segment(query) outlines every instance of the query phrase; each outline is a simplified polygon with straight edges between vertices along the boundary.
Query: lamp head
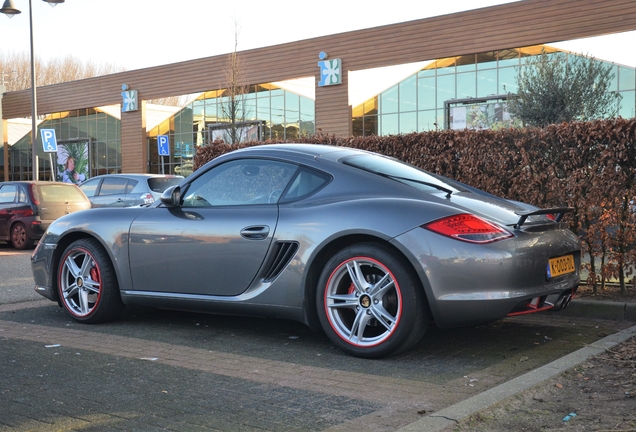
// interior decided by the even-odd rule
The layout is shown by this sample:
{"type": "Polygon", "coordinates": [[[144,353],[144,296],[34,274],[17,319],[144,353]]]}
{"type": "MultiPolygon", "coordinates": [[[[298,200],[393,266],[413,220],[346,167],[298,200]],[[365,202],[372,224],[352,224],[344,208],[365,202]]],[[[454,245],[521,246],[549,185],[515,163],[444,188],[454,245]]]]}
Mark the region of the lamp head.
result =
{"type": "Polygon", "coordinates": [[[15,15],[19,14],[22,12],[18,9],[17,9],[13,3],[13,0],[5,0],[5,1],[3,5],[1,9],[0,7],[0,12],[6,15],[10,18],[11,18],[15,15]]]}
{"type": "Polygon", "coordinates": [[[66,1],[64,0],[42,0],[48,3],[51,7],[55,7],[56,5],[60,3],[64,3],[66,1]]]}

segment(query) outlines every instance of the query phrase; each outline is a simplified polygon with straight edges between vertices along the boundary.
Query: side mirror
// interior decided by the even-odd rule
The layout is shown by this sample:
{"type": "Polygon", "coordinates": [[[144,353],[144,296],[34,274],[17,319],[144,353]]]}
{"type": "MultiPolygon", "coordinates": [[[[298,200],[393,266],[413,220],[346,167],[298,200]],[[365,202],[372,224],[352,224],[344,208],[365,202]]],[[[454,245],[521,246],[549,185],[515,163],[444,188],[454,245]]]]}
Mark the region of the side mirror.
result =
{"type": "Polygon", "coordinates": [[[177,207],[180,205],[181,197],[181,189],[179,185],[173,186],[165,190],[162,194],[160,198],[161,202],[165,205],[169,207],[177,207]]]}

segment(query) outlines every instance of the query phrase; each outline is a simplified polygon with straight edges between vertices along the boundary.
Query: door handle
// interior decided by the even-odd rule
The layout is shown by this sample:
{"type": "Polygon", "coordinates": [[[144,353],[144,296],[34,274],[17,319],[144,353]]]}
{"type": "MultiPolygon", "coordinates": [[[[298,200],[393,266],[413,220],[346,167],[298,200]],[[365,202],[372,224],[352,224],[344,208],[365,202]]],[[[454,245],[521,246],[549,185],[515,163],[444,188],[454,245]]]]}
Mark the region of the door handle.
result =
{"type": "Polygon", "coordinates": [[[243,238],[251,240],[259,240],[266,239],[269,234],[269,226],[250,226],[242,229],[240,233],[243,238]]]}

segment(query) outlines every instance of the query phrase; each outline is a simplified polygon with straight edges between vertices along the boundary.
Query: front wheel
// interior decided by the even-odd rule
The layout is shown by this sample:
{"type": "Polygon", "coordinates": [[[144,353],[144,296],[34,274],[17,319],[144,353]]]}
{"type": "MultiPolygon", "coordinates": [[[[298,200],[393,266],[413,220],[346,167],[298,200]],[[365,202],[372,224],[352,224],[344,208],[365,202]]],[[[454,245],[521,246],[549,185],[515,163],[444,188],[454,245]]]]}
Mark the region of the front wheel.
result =
{"type": "Polygon", "coordinates": [[[429,321],[429,312],[420,283],[402,260],[394,257],[394,252],[387,247],[377,243],[362,243],[345,248],[330,259],[323,269],[319,282],[317,293],[318,316],[323,329],[332,342],[346,353],[363,358],[377,358],[396,353],[409,348],[419,341],[425,332],[429,321]]]}
{"type": "Polygon", "coordinates": [[[66,312],[76,321],[84,323],[97,323],[112,320],[120,313],[124,306],[121,299],[113,265],[100,243],[93,239],[80,239],[70,244],[63,253],[58,270],[58,285],[59,295],[66,312]]]}

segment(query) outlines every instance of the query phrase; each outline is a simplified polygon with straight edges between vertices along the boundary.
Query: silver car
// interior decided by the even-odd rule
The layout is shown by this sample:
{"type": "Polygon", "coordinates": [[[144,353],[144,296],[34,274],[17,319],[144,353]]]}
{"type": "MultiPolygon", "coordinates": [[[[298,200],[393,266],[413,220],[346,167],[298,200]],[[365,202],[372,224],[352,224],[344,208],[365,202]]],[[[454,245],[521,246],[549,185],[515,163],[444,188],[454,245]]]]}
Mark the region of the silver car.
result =
{"type": "Polygon", "coordinates": [[[81,184],[80,188],[89,199],[93,208],[108,207],[127,207],[152,204],[159,199],[161,195],[167,188],[179,184],[184,177],[182,176],[155,174],[108,174],[94,177],[81,184]]]}
{"type": "Polygon", "coordinates": [[[565,308],[578,286],[581,253],[578,239],[561,220],[570,208],[539,209],[522,203],[507,201],[441,176],[434,175],[394,159],[355,149],[317,145],[282,144],[251,147],[220,156],[193,173],[181,185],[168,189],[154,205],[123,210],[105,208],[66,216],[51,225],[31,258],[36,291],[61,305],[74,320],[85,323],[96,323],[115,319],[125,304],[198,311],[278,317],[300,321],[317,330],[321,328],[335,345],[353,356],[375,358],[399,352],[415,345],[432,322],[441,327],[479,324],[509,316],[565,308]]]}

